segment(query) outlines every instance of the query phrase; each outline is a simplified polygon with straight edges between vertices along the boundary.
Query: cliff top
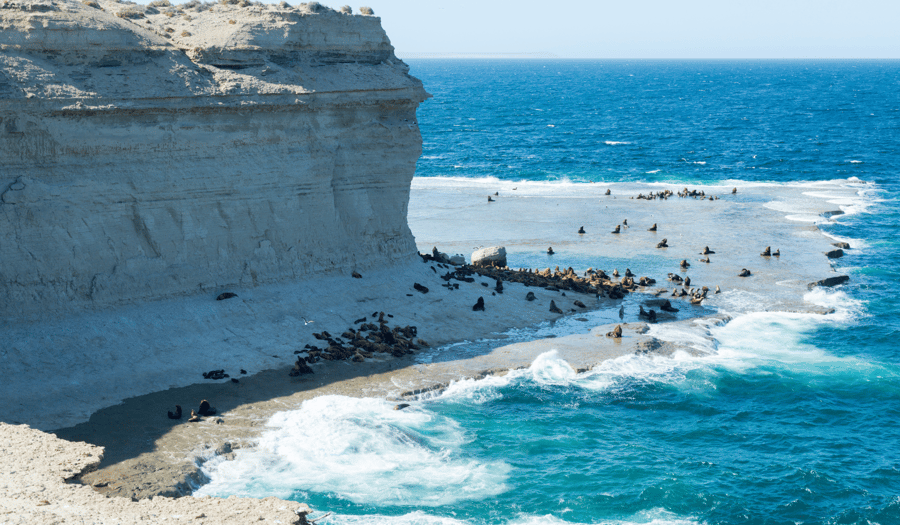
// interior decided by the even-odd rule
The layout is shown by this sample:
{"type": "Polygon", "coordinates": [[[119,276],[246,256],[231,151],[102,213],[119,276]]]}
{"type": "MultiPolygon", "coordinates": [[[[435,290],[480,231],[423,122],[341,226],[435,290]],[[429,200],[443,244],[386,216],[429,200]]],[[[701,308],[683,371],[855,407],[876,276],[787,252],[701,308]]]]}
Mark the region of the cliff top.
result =
{"type": "Polygon", "coordinates": [[[393,48],[377,17],[338,12],[313,2],[296,6],[252,3],[201,3],[196,0],[176,6],[165,0],[156,0],[148,6],[105,0],[0,0],[0,106],[4,100],[81,100],[96,106],[96,99],[145,99],[191,97],[243,97],[242,104],[253,103],[245,98],[249,95],[297,95],[313,93],[403,89],[419,91],[413,98],[425,99],[421,83],[407,74],[408,68],[393,54],[393,48]]]}

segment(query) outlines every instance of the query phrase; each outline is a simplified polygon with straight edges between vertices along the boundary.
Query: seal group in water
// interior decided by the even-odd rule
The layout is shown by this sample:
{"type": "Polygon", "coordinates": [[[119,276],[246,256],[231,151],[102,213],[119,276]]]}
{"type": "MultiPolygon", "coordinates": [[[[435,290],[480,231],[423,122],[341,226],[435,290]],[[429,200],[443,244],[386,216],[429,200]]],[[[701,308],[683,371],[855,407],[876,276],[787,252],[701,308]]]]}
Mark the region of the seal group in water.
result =
{"type": "Polygon", "coordinates": [[[475,311],[483,311],[485,310],[485,306],[483,297],[479,297],[475,305],[473,305],[472,310],[475,311]]]}

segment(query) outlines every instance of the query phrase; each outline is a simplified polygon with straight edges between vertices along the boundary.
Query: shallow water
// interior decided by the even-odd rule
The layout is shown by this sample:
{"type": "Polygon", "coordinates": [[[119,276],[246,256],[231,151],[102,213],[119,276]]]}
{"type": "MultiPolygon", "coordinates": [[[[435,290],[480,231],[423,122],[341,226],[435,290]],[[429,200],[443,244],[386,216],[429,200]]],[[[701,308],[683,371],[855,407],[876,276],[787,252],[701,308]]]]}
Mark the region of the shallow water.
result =
{"type": "MultiPolygon", "coordinates": [[[[410,224],[422,251],[437,243],[445,251],[467,253],[480,244],[503,240],[510,252],[510,266],[631,269],[658,277],[689,252],[658,254],[643,226],[612,242],[605,231],[626,217],[607,217],[599,193],[610,186],[621,199],[653,187],[700,187],[723,198],[710,207],[684,200],[628,202],[629,223],[666,222],[675,232],[693,223],[722,230],[715,241],[733,253],[745,248],[756,273],[796,272],[797,279],[833,266],[852,280],[837,289],[806,291],[803,281],[728,288],[705,308],[734,315],[729,323],[697,322],[687,329],[660,323],[650,333],[693,349],[667,357],[626,356],[578,375],[552,351],[539,357],[528,370],[456,384],[399,412],[383,400],[323,397],[273,417],[257,449],[239,451],[235,461],[212,460],[205,467],[212,480],[200,493],[286,496],[332,514],[318,523],[448,524],[453,523],[900,524],[900,375],[898,269],[897,167],[900,163],[900,62],[593,62],[411,61],[412,71],[435,96],[419,110],[425,146],[410,204],[410,224]],[[777,312],[790,302],[834,308],[829,315],[777,312]],[[842,259],[826,261],[820,251],[838,239],[853,246],[842,259]],[[781,261],[759,262],[760,243],[783,247],[781,261]],[[847,212],[829,220],[818,214],[824,207],[847,212]],[[501,194],[493,209],[484,201],[495,190],[501,194]],[[551,263],[544,252],[549,240],[557,252],[551,263]],[[583,219],[587,239],[573,234],[583,219]]],[[[584,322],[566,321],[516,333],[515,338],[563,335],[618,319],[617,311],[596,311],[584,322]]],[[[496,342],[472,342],[421,358],[440,359],[482,351],[496,342]]],[[[699,280],[712,284],[725,269],[695,268],[699,280]]],[[[628,316],[634,316],[635,298],[625,301],[628,316]]]]}

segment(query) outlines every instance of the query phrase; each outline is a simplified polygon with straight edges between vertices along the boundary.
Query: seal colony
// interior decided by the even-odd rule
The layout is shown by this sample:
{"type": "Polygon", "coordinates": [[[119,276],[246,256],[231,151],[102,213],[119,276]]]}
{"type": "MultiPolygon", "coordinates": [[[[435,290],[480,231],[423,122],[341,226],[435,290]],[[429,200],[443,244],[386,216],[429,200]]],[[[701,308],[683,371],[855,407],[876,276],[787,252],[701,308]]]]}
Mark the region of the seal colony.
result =
{"type": "MultiPolygon", "coordinates": [[[[584,188],[555,214],[535,213],[535,207],[558,198],[521,181],[493,189],[478,181],[449,197],[439,181],[412,180],[421,145],[414,109],[428,94],[393,52],[378,18],[331,10],[318,5],[199,4],[139,6],[105,1],[7,0],[0,11],[4,68],[0,77],[0,252],[0,326],[6,342],[1,469],[13,481],[0,494],[23,522],[47,522],[73,514],[97,521],[136,522],[150,514],[243,523],[262,518],[302,523],[307,508],[278,500],[170,500],[190,493],[204,480],[198,469],[204,459],[251,445],[266,418],[313,396],[332,393],[397,397],[399,408],[454,380],[526,367],[536,355],[553,348],[578,371],[627,353],[675,351],[651,334],[660,323],[689,323],[736,294],[750,292],[772,295],[774,308],[814,311],[799,298],[799,289],[842,284],[822,254],[832,250],[812,226],[785,225],[782,215],[739,200],[755,191],[635,187],[584,188]],[[512,344],[506,330],[556,321],[576,311],[584,333],[512,344]],[[736,216],[778,237],[758,242],[786,247],[783,257],[761,257],[734,231],[736,216]],[[694,265],[671,293],[655,281],[706,246],[716,247],[716,264],[694,265]],[[495,338],[497,347],[481,355],[454,358],[450,342],[495,338]],[[608,310],[619,322],[589,326],[587,315],[608,310]],[[444,258],[432,245],[457,253],[485,252],[470,264],[456,256],[444,258]],[[83,458],[50,475],[46,467],[71,453],[83,458]],[[94,491],[142,501],[111,503],[94,491]],[[616,199],[614,195],[653,195],[652,199],[616,199]],[[745,280],[735,277],[745,265],[754,271],[745,280]],[[93,44],[73,51],[72,38],[93,44]],[[63,441],[25,425],[56,432],[63,441]],[[426,354],[450,358],[429,364],[426,354]],[[18,487],[43,487],[26,494],[18,487]]],[[[768,198],[788,198],[792,188],[768,198]]]]}

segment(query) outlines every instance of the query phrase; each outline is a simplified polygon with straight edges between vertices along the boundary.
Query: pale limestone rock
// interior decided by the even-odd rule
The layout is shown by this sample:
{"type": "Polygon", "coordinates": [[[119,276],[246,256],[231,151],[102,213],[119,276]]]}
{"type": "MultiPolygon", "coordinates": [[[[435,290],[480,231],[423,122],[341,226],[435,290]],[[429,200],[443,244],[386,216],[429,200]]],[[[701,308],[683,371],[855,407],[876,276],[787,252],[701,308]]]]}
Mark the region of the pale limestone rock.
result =
{"type": "Polygon", "coordinates": [[[414,110],[428,95],[395,54],[378,18],[272,5],[242,7],[219,4],[198,8],[132,6],[101,0],[95,8],[76,1],[6,0],[0,10],[0,254],[0,319],[204,292],[231,286],[280,282],[323,272],[384,264],[415,255],[416,249],[406,221],[410,181],[422,146],[414,110]],[[128,8],[136,18],[116,16],[128,8]]]}
{"type": "Polygon", "coordinates": [[[262,499],[230,497],[226,499],[185,497],[176,499],[164,497],[133,501],[122,498],[108,498],[86,485],[66,482],[80,474],[94,470],[103,457],[103,448],[82,442],[69,442],[24,425],[10,425],[0,422],[0,522],[7,524],[76,523],[130,524],[135,523],[215,523],[240,525],[262,521],[269,523],[306,523],[305,516],[311,511],[307,505],[271,497],[262,499]]]}
{"type": "Polygon", "coordinates": [[[494,266],[503,267],[507,265],[506,251],[505,247],[496,246],[476,250],[472,255],[472,264],[475,266],[494,266]]]}

